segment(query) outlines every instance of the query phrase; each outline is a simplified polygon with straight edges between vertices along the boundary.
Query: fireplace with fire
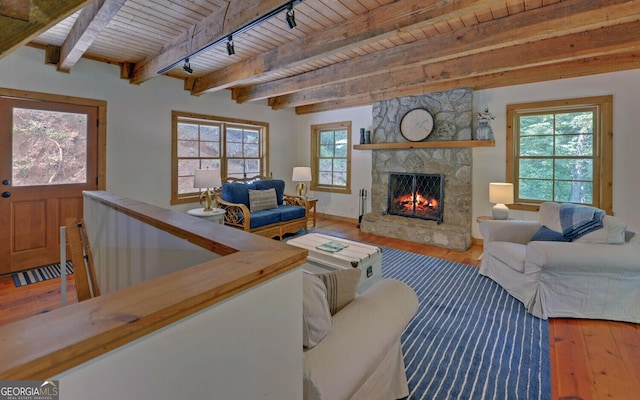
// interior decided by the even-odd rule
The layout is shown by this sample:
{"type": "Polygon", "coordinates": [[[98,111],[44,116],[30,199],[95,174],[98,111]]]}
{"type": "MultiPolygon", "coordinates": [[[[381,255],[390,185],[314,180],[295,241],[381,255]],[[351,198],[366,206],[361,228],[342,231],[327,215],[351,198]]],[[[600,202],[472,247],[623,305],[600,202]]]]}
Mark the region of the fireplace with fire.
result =
{"type": "Polygon", "coordinates": [[[388,214],[432,220],[436,221],[439,225],[443,219],[444,193],[444,176],[440,174],[396,173],[389,173],[388,198],[388,205],[387,210],[388,214]]]}

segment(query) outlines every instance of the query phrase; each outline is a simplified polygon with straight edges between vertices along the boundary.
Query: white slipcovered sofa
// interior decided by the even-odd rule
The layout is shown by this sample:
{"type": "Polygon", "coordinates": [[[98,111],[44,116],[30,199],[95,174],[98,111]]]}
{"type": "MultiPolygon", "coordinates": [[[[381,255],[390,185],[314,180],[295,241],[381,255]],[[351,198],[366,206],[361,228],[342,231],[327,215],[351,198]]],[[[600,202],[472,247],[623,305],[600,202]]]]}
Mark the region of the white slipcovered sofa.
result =
{"type": "MultiPolygon", "coordinates": [[[[318,336],[310,348],[304,349],[304,359],[303,381],[304,399],[309,400],[321,399],[330,400],[352,399],[383,400],[399,399],[408,396],[408,387],[401,348],[400,336],[417,311],[418,301],[416,294],[410,287],[401,282],[391,279],[383,279],[358,296],[330,317],[328,331],[318,336]]],[[[317,281],[306,281],[309,275],[305,273],[305,292],[309,290],[309,283],[322,289],[317,281]]],[[[354,281],[353,294],[360,276],[359,270],[354,269],[354,281]]],[[[305,315],[309,311],[309,296],[305,293],[305,315]]],[[[317,332],[317,323],[315,328],[305,326],[305,339],[309,330],[317,332]]]]}
{"type": "Polygon", "coordinates": [[[557,232],[559,222],[555,219],[557,203],[542,203],[537,221],[499,220],[482,221],[480,225],[480,230],[484,240],[484,251],[479,272],[495,281],[526,306],[527,311],[539,318],[560,317],[615,320],[640,323],[640,241],[634,233],[626,230],[626,224],[618,218],[606,215],[602,220],[604,227],[570,242],[531,240],[543,226],[557,232]]]}

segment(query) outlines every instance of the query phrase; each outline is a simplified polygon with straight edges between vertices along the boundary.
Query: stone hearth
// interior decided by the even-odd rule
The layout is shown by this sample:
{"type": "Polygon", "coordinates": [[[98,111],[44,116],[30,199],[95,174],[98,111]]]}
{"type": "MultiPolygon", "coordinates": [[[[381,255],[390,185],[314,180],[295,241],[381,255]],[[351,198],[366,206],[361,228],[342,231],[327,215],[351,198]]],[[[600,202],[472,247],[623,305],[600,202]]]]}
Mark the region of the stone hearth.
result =
{"type": "MultiPolygon", "coordinates": [[[[426,148],[424,149],[406,149],[372,150],[372,178],[371,199],[372,211],[363,216],[361,227],[362,231],[405,240],[459,250],[467,250],[471,243],[471,186],[472,148],[426,148]],[[443,174],[445,178],[444,191],[444,214],[442,223],[426,220],[386,214],[387,202],[388,176],[390,172],[406,172],[410,173],[443,174]]],[[[458,89],[453,91],[435,93],[376,102],[373,106],[373,143],[395,143],[408,142],[402,136],[399,129],[401,119],[409,111],[416,108],[426,108],[434,117],[435,122],[433,133],[424,141],[472,140],[472,89],[458,89]]]]}

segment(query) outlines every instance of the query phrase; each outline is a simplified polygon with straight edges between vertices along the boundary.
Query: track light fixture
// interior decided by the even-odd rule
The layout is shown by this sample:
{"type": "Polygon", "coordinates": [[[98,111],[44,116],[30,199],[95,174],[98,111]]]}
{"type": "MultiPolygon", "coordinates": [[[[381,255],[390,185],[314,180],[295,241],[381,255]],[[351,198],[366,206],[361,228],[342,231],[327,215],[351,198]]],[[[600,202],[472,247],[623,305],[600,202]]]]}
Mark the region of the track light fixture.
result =
{"type": "Polygon", "coordinates": [[[293,3],[289,3],[287,7],[286,15],[285,19],[288,24],[290,29],[292,29],[296,27],[295,14],[295,12],[293,8],[293,3]]]}
{"type": "Polygon", "coordinates": [[[227,39],[227,45],[226,43],[227,52],[229,56],[235,54],[234,43],[232,37],[232,35],[229,35],[227,39]]]}
{"type": "Polygon", "coordinates": [[[183,70],[188,73],[191,74],[194,72],[190,66],[189,58],[187,57],[184,61],[183,70]]]}

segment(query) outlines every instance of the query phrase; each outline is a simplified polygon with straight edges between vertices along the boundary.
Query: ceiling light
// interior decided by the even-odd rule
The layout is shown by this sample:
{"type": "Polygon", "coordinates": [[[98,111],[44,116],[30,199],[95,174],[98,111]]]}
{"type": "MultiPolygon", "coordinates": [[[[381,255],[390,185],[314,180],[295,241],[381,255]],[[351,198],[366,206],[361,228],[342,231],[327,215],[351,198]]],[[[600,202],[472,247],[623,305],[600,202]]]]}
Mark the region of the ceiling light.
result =
{"type": "Polygon", "coordinates": [[[227,45],[226,43],[227,51],[228,55],[233,55],[235,54],[234,43],[231,35],[229,35],[227,39],[227,45]]]}
{"type": "Polygon", "coordinates": [[[194,72],[190,66],[189,58],[187,57],[184,61],[183,70],[188,73],[191,74],[194,72]]]}
{"type": "Polygon", "coordinates": [[[290,29],[292,29],[296,27],[295,16],[295,12],[293,8],[293,3],[289,3],[286,13],[286,21],[288,24],[290,29]]]}

